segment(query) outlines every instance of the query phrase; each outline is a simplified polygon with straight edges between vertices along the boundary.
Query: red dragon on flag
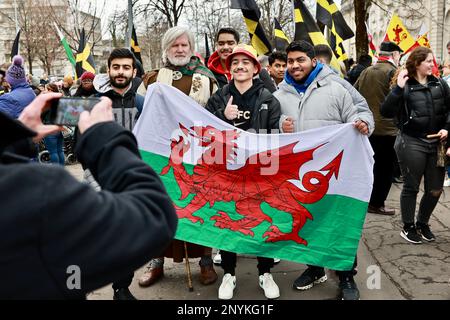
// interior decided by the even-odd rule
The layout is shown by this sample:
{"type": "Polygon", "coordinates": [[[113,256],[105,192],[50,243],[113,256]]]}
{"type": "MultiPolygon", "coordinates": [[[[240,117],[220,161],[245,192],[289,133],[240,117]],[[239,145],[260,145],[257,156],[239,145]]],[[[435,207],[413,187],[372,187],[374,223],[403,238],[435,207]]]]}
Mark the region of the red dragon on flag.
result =
{"type": "Polygon", "coordinates": [[[234,221],[227,212],[220,211],[209,219],[215,221],[215,227],[232,230],[254,238],[253,228],[266,221],[272,224],[272,220],[261,208],[261,204],[265,202],[272,207],[292,215],[292,229],[288,232],[283,232],[275,225],[271,225],[263,235],[265,242],[292,241],[307,246],[307,241],[299,236],[299,232],[308,220],[314,218],[303,204],[312,204],[322,199],[328,190],[330,179],[334,176],[337,180],[343,154],[343,150],[329,163],[319,171],[312,171],[305,173],[301,179],[304,191],[288,180],[300,180],[299,171],[304,164],[312,160],[314,151],[320,148],[323,144],[312,149],[299,152],[293,152],[297,142],[278,148],[258,153],[247,158],[244,165],[240,169],[233,170],[227,169],[227,164],[233,161],[237,154],[239,131],[234,129],[221,131],[211,126],[194,126],[189,129],[179,123],[183,135],[171,139],[171,152],[168,165],[162,169],[161,175],[167,175],[172,168],[181,193],[180,200],[186,199],[190,194],[194,195],[191,201],[184,207],[175,206],[180,219],[188,219],[194,223],[199,222],[203,224],[204,220],[194,214],[208,203],[211,208],[217,202],[235,202],[237,213],[244,217],[234,221]],[[183,163],[183,156],[191,149],[191,144],[188,140],[189,135],[199,141],[198,145],[205,150],[195,166],[191,176],[187,171],[183,163]],[[267,167],[270,161],[278,161],[278,170],[272,175],[261,175],[262,170],[267,167]]]}

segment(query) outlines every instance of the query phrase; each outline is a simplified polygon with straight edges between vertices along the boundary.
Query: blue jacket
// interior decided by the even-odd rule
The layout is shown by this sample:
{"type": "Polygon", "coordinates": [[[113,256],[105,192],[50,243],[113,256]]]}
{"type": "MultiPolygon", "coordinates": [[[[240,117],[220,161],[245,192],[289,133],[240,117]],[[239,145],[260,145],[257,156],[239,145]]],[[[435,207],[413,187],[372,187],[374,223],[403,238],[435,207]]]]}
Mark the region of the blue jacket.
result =
{"type": "Polygon", "coordinates": [[[33,101],[36,96],[34,92],[28,84],[24,83],[17,86],[13,88],[11,92],[0,96],[0,112],[3,112],[15,119],[17,119],[22,111],[27,106],[33,101]]]}

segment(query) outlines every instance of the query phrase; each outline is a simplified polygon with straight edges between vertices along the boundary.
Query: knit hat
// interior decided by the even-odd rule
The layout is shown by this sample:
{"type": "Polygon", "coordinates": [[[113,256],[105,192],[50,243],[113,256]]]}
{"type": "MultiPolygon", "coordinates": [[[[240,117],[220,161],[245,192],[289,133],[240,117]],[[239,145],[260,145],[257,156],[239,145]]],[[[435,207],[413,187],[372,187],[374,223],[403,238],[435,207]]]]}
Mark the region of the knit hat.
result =
{"type": "Polygon", "coordinates": [[[237,55],[237,54],[241,54],[245,55],[251,59],[257,69],[257,73],[259,73],[261,69],[261,65],[256,56],[257,56],[257,52],[256,51],[252,46],[244,44],[239,44],[239,45],[235,47],[232,53],[227,57],[226,62],[226,66],[228,70],[230,70],[231,64],[233,57],[237,55]]]}
{"type": "Polygon", "coordinates": [[[12,65],[7,70],[5,79],[13,88],[21,84],[26,84],[27,82],[25,71],[23,66],[24,60],[20,55],[16,55],[13,59],[12,65]]]}
{"type": "Polygon", "coordinates": [[[87,72],[84,72],[80,78],[81,82],[82,81],[86,79],[89,79],[94,80],[95,76],[96,75],[90,72],[86,71],[87,72]]]}

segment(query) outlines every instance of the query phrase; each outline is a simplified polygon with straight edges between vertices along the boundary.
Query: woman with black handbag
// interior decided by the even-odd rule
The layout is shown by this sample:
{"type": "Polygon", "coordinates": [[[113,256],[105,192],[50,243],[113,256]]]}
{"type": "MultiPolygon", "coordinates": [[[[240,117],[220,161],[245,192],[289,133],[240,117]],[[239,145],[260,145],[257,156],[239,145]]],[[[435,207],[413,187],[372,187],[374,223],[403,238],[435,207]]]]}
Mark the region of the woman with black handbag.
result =
{"type": "Polygon", "coordinates": [[[394,146],[404,178],[404,183],[401,195],[400,204],[404,226],[400,235],[409,242],[417,244],[427,241],[434,241],[435,237],[431,231],[428,222],[443,190],[443,185],[445,169],[440,158],[445,157],[441,146],[447,139],[450,128],[450,89],[446,83],[432,75],[434,60],[432,51],[424,47],[418,47],[412,52],[406,62],[406,70],[401,71],[397,78],[397,85],[386,98],[385,102],[381,106],[381,114],[386,117],[395,118],[400,131],[394,146]],[[416,200],[422,176],[424,179],[424,194],[421,200],[418,212],[417,219],[415,219],[416,200]]]}

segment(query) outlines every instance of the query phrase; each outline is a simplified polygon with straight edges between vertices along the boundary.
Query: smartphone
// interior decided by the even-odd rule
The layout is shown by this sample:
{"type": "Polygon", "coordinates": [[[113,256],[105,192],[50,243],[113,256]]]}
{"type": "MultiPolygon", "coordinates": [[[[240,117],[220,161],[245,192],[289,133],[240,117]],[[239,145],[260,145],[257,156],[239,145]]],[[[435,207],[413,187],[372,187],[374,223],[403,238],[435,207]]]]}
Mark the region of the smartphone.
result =
{"type": "Polygon", "coordinates": [[[79,120],[80,114],[84,111],[91,111],[94,106],[102,100],[99,98],[92,98],[70,97],[64,97],[53,101],[50,111],[50,123],[58,125],[77,126],[79,120]]]}

